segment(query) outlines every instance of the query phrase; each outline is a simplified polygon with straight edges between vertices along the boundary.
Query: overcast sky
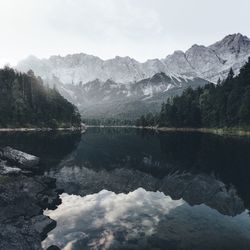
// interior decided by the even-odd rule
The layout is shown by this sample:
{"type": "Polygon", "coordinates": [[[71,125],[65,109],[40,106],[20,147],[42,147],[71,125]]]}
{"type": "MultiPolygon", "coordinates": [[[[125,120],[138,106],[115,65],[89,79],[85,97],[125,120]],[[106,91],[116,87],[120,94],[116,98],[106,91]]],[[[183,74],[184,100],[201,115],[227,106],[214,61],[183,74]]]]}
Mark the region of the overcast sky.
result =
{"type": "Polygon", "coordinates": [[[193,43],[208,45],[220,39],[228,34],[239,32],[250,37],[250,0],[244,0],[116,0],[0,0],[0,65],[7,63],[14,65],[20,60],[32,54],[40,58],[45,58],[51,55],[63,55],[82,52],[95,55],[105,59],[111,58],[117,55],[124,56],[129,56],[141,61],[151,58],[162,58],[176,50],[187,50],[193,43]]]}

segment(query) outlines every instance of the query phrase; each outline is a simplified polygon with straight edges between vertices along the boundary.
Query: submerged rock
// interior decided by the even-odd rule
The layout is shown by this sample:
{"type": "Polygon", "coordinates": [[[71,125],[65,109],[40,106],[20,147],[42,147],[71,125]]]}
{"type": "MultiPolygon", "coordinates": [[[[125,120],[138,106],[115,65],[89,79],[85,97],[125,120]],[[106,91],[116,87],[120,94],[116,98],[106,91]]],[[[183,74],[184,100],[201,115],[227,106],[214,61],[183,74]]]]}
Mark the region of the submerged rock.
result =
{"type": "Polygon", "coordinates": [[[51,246],[46,249],[48,250],[60,250],[60,248],[54,245],[51,245],[51,246]]]}

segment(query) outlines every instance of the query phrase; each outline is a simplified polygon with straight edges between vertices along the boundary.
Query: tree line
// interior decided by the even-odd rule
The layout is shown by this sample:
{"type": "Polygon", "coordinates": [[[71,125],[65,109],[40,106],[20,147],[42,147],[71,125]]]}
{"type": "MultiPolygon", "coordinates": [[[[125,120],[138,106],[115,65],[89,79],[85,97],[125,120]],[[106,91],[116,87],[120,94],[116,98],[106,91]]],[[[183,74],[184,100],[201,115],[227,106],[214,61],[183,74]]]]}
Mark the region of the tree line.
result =
{"type": "Polygon", "coordinates": [[[231,69],[226,79],[222,81],[218,81],[217,85],[211,83],[196,89],[188,88],[181,95],[170,98],[164,103],[162,105],[160,113],[156,115],[150,114],[141,116],[136,122],[136,126],[189,127],[205,127],[209,128],[220,127],[220,128],[227,127],[237,127],[248,128],[250,125],[250,57],[247,63],[242,67],[239,74],[235,77],[233,70],[231,69]]]}
{"type": "Polygon", "coordinates": [[[133,120],[125,119],[107,118],[87,118],[82,120],[82,121],[88,125],[97,126],[131,126],[135,125],[135,122],[133,120]]]}
{"type": "Polygon", "coordinates": [[[5,67],[4,69],[0,69],[0,127],[49,127],[54,128],[59,127],[80,126],[81,118],[77,108],[61,96],[56,89],[45,86],[41,78],[34,75],[33,71],[30,70],[27,74],[18,72],[11,68],[5,67]]]}

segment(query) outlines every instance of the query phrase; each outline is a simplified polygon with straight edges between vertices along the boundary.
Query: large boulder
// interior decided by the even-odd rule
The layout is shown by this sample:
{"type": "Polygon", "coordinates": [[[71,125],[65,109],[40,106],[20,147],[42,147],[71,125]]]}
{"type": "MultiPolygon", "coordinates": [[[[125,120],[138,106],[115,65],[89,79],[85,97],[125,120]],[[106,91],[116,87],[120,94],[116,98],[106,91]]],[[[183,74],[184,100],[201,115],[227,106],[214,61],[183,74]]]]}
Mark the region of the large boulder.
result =
{"type": "Polygon", "coordinates": [[[24,152],[14,149],[8,146],[3,148],[0,151],[1,151],[0,155],[2,158],[14,163],[17,164],[21,165],[23,168],[27,168],[28,169],[36,167],[38,165],[40,158],[33,155],[28,154],[24,152]]]}

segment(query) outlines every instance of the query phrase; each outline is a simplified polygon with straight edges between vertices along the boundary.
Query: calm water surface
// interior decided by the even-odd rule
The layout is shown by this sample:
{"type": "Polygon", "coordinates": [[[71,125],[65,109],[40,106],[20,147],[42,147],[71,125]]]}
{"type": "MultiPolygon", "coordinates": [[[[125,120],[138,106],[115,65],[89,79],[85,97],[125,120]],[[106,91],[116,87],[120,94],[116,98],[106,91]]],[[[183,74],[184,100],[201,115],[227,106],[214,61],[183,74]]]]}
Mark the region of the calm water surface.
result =
{"type": "Polygon", "coordinates": [[[45,213],[57,221],[57,226],[43,243],[44,248],[54,244],[66,250],[99,249],[250,249],[250,220],[248,210],[250,206],[250,138],[230,138],[198,133],[158,133],[133,129],[90,128],[85,135],[65,133],[0,133],[0,146],[9,145],[42,157],[42,174],[57,178],[57,185],[65,190],[61,197],[63,202],[55,211],[45,211],[45,213]]]}

